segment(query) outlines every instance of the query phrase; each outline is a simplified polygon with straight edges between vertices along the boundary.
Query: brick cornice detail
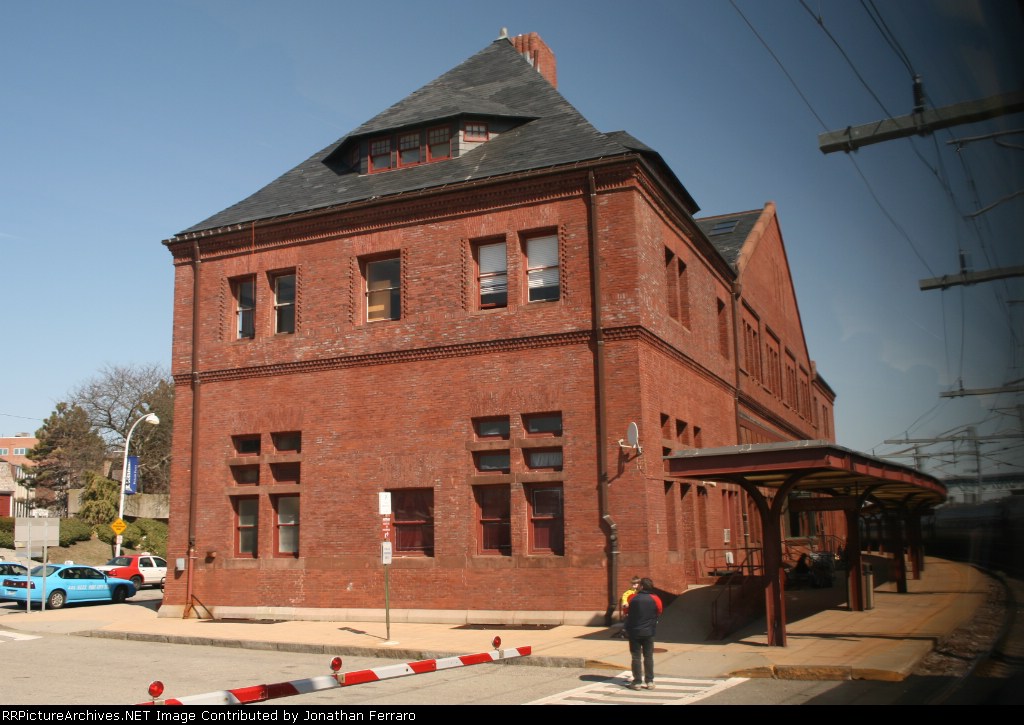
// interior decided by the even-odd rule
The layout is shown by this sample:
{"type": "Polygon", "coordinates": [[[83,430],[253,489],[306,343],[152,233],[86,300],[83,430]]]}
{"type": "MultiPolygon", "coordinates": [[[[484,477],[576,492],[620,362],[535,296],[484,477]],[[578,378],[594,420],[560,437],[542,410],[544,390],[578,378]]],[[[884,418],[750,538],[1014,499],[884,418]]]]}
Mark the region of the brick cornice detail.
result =
{"type": "MultiPolygon", "coordinates": [[[[310,243],[390,228],[436,222],[447,218],[511,208],[527,204],[583,197],[587,187],[587,165],[549,170],[447,187],[324,209],[314,210],[287,217],[246,222],[215,230],[182,235],[165,241],[177,265],[192,263],[192,241],[199,240],[202,260],[264,251],[285,246],[310,243]]],[[[636,184],[638,166],[633,156],[603,161],[615,165],[610,168],[598,168],[595,174],[601,191],[636,184]]]]}
{"type": "MultiPolygon", "coordinates": [[[[303,361],[198,372],[199,379],[204,383],[260,377],[297,374],[399,363],[416,362],[531,349],[588,344],[591,338],[589,330],[524,338],[496,340],[375,353],[359,354],[303,361]]],[[[193,380],[190,373],[181,373],[174,376],[175,384],[185,384],[193,380]]]]}
{"type": "MultiPolygon", "coordinates": [[[[190,371],[174,375],[175,385],[188,385],[197,377],[198,382],[207,383],[365,367],[388,364],[416,362],[564,346],[592,345],[592,330],[576,331],[529,337],[494,340],[402,350],[340,356],[322,359],[205,371],[193,375],[190,371]]],[[[704,368],[691,358],[641,325],[604,329],[605,342],[638,342],[652,348],[681,364],[711,383],[728,390],[733,390],[728,382],[704,368]]]]}

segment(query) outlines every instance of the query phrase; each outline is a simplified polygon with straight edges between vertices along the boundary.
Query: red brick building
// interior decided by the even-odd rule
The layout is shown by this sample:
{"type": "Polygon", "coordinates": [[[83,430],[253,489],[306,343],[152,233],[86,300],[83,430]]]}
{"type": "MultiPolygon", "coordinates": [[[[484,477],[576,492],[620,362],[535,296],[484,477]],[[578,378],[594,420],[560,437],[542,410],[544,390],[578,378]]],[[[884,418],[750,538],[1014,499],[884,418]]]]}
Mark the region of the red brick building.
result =
{"type": "Polygon", "coordinates": [[[738,489],[668,479],[661,454],[681,447],[832,437],[832,395],[808,356],[774,207],[696,222],[697,205],[658,154],[625,132],[601,133],[557,92],[554,55],[536,34],[500,39],[239,203],[165,241],[176,265],[173,370],[176,387],[169,558],[187,562],[168,581],[163,614],[177,616],[190,601],[220,613],[282,617],[379,616],[385,602],[378,493],[392,495],[390,601],[393,618],[600,622],[634,572],[649,575],[670,594],[702,579],[714,562],[758,543],[758,532],[747,530],[745,499],[738,489]],[[631,422],[638,426],[639,449],[625,441],[631,422]]]}

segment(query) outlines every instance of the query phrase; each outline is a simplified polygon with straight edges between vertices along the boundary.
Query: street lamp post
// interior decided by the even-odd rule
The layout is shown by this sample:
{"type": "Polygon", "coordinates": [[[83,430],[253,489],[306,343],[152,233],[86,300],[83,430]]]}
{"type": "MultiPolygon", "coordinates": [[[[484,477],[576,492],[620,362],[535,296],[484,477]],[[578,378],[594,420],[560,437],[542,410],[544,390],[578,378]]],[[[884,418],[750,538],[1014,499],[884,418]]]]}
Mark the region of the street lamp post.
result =
{"type": "MultiPolygon", "coordinates": [[[[125,443],[124,452],[122,474],[120,489],[118,516],[120,522],[123,518],[124,512],[125,490],[127,483],[127,475],[129,448],[132,435],[137,425],[144,421],[152,425],[158,425],[160,421],[158,417],[155,413],[149,413],[136,420],[129,430],[125,443]]],[[[120,556],[123,537],[119,532],[116,537],[115,553],[115,557],[120,556]]]]}

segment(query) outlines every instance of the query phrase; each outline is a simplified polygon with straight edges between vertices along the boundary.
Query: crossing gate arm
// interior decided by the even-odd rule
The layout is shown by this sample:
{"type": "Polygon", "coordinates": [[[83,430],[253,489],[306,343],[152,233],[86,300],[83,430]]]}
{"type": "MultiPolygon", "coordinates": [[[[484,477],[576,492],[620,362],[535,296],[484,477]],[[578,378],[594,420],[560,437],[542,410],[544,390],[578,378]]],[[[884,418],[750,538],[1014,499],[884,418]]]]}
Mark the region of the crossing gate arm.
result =
{"type": "Polygon", "coordinates": [[[158,705],[234,705],[255,703],[335,688],[345,687],[412,675],[422,674],[461,667],[494,662],[531,655],[532,647],[528,646],[499,650],[500,638],[495,638],[495,650],[486,652],[410,662],[344,673],[338,672],[342,663],[341,657],[335,657],[330,664],[334,674],[271,684],[263,684],[176,698],[157,699],[163,692],[163,683],[157,680],[150,685],[149,694],[154,700],[137,704],[141,706],[158,705]]]}

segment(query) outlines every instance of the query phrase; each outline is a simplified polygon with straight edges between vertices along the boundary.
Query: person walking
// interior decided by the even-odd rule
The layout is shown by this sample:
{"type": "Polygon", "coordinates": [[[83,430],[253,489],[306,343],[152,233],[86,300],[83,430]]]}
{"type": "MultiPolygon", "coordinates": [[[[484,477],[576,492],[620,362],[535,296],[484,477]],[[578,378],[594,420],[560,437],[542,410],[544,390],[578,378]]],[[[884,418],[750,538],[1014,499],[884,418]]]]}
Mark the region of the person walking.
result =
{"type": "Polygon", "coordinates": [[[629,600],[624,628],[629,641],[629,647],[631,658],[632,680],[627,686],[630,690],[649,689],[655,689],[654,676],[653,650],[658,620],[663,610],[662,600],[654,593],[653,581],[645,576],[640,582],[639,589],[629,600]]]}

